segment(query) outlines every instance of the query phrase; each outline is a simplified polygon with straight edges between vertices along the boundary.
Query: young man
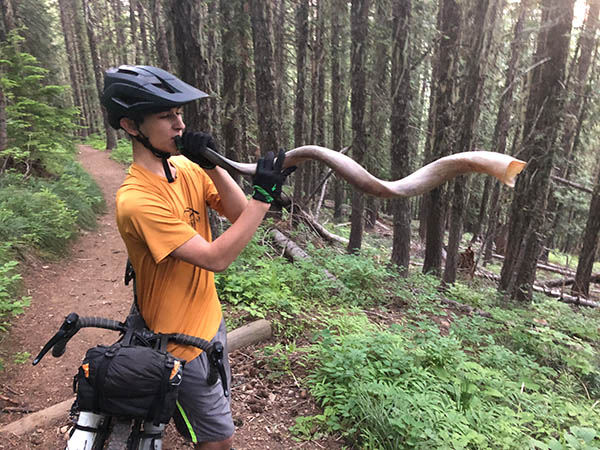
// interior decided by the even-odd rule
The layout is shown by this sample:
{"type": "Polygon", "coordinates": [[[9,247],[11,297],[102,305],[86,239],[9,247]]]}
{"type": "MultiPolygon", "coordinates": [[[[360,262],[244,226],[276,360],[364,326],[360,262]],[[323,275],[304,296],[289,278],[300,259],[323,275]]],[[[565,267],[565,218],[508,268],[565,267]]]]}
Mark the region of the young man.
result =
{"type": "MultiPolygon", "coordinates": [[[[257,172],[253,180],[255,189],[252,199],[247,200],[243,192],[226,171],[202,157],[206,147],[215,148],[212,138],[204,133],[187,133],[182,118],[182,105],[208,95],[183,82],[166,71],[148,66],[122,66],[106,72],[102,103],[107,109],[110,125],[124,130],[132,137],[133,163],[125,180],[117,193],[117,224],[136,274],[136,287],[139,310],[147,325],[155,332],[188,334],[208,340],[219,340],[226,346],[226,332],[214,281],[214,272],[223,271],[233,262],[250,240],[269,208],[269,204],[277,197],[290,169],[281,170],[285,155],[282,150],[275,162],[272,152],[259,162],[257,172]],[[228,230],[212,242],[206,210],[207,205],[233,222],[228,230]]],[[[172,346],[168,349],[176,356],[187,360],[174,419],[179,431],[196,444],[198,449],[230,449],[234,430],[229,397],[225,397],[220,381],[210,387],[207,383],[208,363],[206,354],[192,347],[172,346]]]]}

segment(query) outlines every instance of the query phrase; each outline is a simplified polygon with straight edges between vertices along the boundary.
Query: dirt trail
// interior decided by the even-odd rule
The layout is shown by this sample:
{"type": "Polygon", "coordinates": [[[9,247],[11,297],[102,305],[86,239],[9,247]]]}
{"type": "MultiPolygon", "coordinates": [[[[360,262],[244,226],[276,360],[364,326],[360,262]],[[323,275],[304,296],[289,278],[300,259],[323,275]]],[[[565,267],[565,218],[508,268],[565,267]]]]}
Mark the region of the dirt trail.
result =
{"type": "MultiPolygon", "coordinates": [[[[31,307],[14,321],[12,328],[0,344],[0,353],[6,369],[0,374],[0,425],[19,419],[25,413],[40,410],[72,397],[72,378],[87,349],[99,343],[110,343],[117,337],[113,331],[83,330],[69,344],[66,352],[59,360],[47,355],[38,366],[32,367],[31,361],[50,337],[55,333],[67,313],[74,311],[82,315],[97,315],[121,320],[126,316],[132,301],[131,287],[125,287],[123,281],[126,252],[116,227],[114,215],[114,196],[125,175],[125,168],[109,158],[107,153],[80,145],[79,160],[100,186],[107,204],[107,213],[99,218],[97,230],[83,233],[66,254],[55,262],[31,261],[24,268],[24,283],[31,298],[31,307]],[[14,357],[28,351],[32,355],[26,363],[16,363],[14,357]]],[[[294,421],[294,415],[316,413],[315,407],[300,387],[284,378],[268,383],[260,376],[264,369],[255,367],[255,362],[251,356],[253,349],[249,348],[231,354],[234,379],[233,404],[234,417],[237,427],[234,444],[237,449],[280,449],[301,448],[308,449],[341,449],[341,443],[330,440],[298,443],[291,438],[287,429],[294,421]]],[[[0,449],[64,449],[64,437],[61,433],[70,422],[67,416],[23,438],[12,436],[0,436],[0,449]]],[[[170,424],[167,430],[163,449],[192,448],[179,438],[170,424]]]]}

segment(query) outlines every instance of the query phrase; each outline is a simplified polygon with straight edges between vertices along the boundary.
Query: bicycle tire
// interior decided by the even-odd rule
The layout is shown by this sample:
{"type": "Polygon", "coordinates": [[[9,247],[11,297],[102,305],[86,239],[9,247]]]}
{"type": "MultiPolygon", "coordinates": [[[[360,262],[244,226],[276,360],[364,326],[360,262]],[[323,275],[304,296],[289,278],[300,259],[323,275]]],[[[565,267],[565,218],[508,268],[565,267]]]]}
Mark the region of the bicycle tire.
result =
{"type": "Polygon", "coordinates": [[[124,450],[128,448],[128,441],[131,431],[131,420],[127,419],[123,419],[113,418],[112,429],[106,441],[105,450],[124,450]]]}

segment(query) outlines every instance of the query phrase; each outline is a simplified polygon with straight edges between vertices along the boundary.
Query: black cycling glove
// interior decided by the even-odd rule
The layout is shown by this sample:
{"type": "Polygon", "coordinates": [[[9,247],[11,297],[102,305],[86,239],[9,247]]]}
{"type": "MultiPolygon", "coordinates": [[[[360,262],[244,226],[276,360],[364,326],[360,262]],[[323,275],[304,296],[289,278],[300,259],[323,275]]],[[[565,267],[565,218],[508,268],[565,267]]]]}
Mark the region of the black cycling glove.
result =
{"type": "Polygon", "coordinates": [[[292,166],[282,170],[283,164],[285,160],[285,151],[280,149],[277,159],[275,159],[273,152],[268,152],[266,156],[258,160],[257,165],[256,172],[253,178],[253,182],[254,192],[252,197],[257,200],[269,204],[280,200],[281,190],[286,178],[297,168],[292,166]]]}
{"type": "Polygon", "coordinates": [[[212,162],[204,156],[207,147],[216,152],[216,145],[211,135],[200,132],[184,132],[181,138],[176,138],[176,144],[180,152],[189,159],[197,164],[204,169],[208,170],[216,168],[216,164],[212,162]]]}

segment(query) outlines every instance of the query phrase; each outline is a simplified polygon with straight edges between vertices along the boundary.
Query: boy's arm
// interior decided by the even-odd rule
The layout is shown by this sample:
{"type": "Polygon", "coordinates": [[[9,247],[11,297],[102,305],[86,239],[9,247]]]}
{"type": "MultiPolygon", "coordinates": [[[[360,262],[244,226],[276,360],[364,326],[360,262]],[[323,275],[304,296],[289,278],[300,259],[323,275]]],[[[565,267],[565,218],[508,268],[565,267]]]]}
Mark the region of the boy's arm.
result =
{"type": "Polygon", "coordinates": [[[251,199],[233,224],[221,235],[217,239],[210,243],[197,234],[172,252],[171,256],[175,257],[210,271],[217,272],[224,271],[235,260],[251,239],[271,205],[257,200],[251,199]]]}
{"type": "Polygon", "coordinates": [[[248,205],[248,200],[240,187],[233,179],[226,170],[218,166],[213,169],[205,170],[214,184],[219,194],[226,219],[227,218],[232,224],[237,220],[248,205]]]}

